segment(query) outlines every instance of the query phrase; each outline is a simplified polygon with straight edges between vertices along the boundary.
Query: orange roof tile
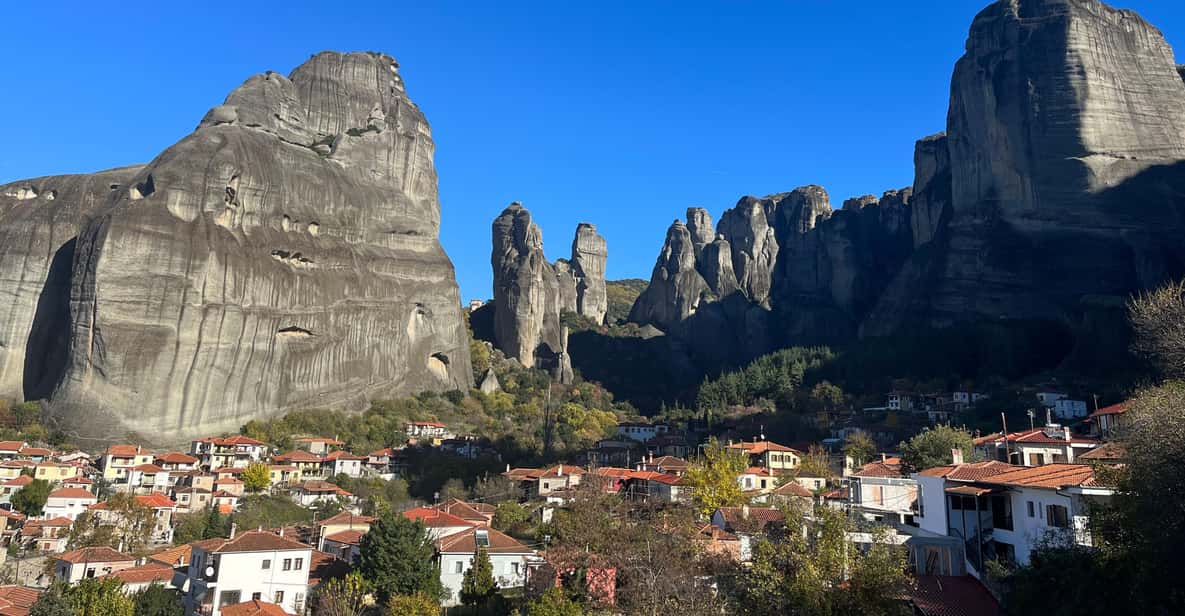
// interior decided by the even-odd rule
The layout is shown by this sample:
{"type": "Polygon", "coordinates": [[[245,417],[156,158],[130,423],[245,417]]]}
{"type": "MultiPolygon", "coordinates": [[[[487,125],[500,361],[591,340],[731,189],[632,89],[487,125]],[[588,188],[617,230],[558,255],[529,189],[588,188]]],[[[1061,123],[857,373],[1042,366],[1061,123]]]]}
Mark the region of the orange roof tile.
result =
{"type": "Polygon", "coordinates": [[[402,515],[409,520],[419,521],[429,528],[452,527],[463,527],[474,526],[471,522],[443,511],[427,507],[422,507],[404,511],[402,515]]]}
{"type": "Polygon", "coordinates": [[[1131,402],[1128,401],[1101,408],[1089,415],[1088,418],[1092,418],[1104,415],[1114,415],[1126,413],[1129,410],[1131,402]]]}
{"type": "Polygon", "coordinates": [[[535,553],[531,549],[510,537],[496,530],[487,528],[473,528],[443,538],[437,541],[438,550],[442,553],[458,553],[465,554],[476,553],[478,546],[477,538],[479,533],[484,533],[488,540],[488,545],[484,546],[488,553],[513,554],[530,554],[535,553]]]}
{"type": "Polygon", "coordinates": [[[132,457],[139,454],[145,453],[139,445],[111,445],[106,449],[105,454],[120,457],[132,457]]]}
{"type": "Polygon", "coordinates": [[[159,464],[195,464],[199,461],[197,458],[180,452],[168,452],[166,453],[155,455],[155,461],[159,464]]]}
{"type": "Polygon", "coordinates": [[[126,569],[103,576],[105,578],[116,578],[127,584],[138,584],[158,582],[167,583],[173,579],[174,573],[173,567],[157,562],[151,562],[146,564],[126,569]]]}
{"type": "Polygon", "coordinates": [[[317,522],[317,526],[340,525],[344,524],[347,525],[355,524],[362,525],[369,525],[378,519],[374,517],[354,514],[348,511],[343,511],[330,517],[317,522]]]}
{"type": "Polygon", "coordinates": [[[1050,488],[1054,489],[1072,486],[1094,485],[1094,471],[1091,466],[1084,464],[1073,464],[1055,463],[1034,467],[1020,467],[979,480],[982,483],[1028,487],[1050,488]]]}
{"type": "Polygon", "coordinates": [[[57,555],[56,559],[76,564],[81,563],[122,562],[132,562],[136,560],[134,556],[123,554],[109,547],[101,546],[97,547],[92,547],[82,548],[70,551],[57,555]]]}
{"type": "Polygon", "coordinates": [[[791,448],[769,441],[759,441],[755,442],[741,442],[728,445],[728,449],[739,449],[751,454],[762,454],[768,452],[785,452],[802,453],[791,448]]]}
{"type": "Polygon", "coordinates": [[[959,465],[950,465],[921,470],[918,475],[930,477],[939,477],[959,481],[976,481],[1017,468],[1013,465],[997,461],[987,461],[983,462],[966,463],[959,465]]]}
{"type": "Polygon", "coordinates": [[[192,552],[192,546],[187,544],[164,549],[148,555],[149,560],[174,567],[188,565],[192,552]]]}
{"type": "Polygon", "coordinates": [[[361,537],[365,535],[367,531],[349,529],[337,532],[324,537],[325,540],[350,545],[358,545],[361,537]]]}
{"type": "Polygon", "coordinates": [[[74,487],[65,487],[54,491],[49,494],[48,498],[97,499],[97,496],[86,489],[74,487]]]}
{"type": "Polygon", "coordinates": [[[268,603],[257,600],[253,600],[246,602],[222,607],[220,613],[224,616],[292,616],[276,604],[268,603]]]}
{"type": "Polygon", "coordinates": [[[793,479],[787,479],[783,484],[773,491],[773,494],[781,496],[793,496],[811,498],[814,494],[804,486],[793,479]]]}
{"type": "Polygon", "coordinates": [[[860,470],[854,473],[853,476],[862,477],[897,478],[903,476],[900,465],[891,465],[886,462],[877,461],[862,465],[860,470]]]}
{"type": "Polygon", "coordinates": [[[310,546],[268,531],[248,531],[239,534],[233,539],[218,538],[194,542],[190,545],[212,553],[228,553],[266,551],[311,550],[310,546]]]}
{"type": "Polygon", "coordinates": [[[31,588],[13,585],[0,586],[0,616],[27,616],[31,608],[40,597],[41,591],[31,588]]]}

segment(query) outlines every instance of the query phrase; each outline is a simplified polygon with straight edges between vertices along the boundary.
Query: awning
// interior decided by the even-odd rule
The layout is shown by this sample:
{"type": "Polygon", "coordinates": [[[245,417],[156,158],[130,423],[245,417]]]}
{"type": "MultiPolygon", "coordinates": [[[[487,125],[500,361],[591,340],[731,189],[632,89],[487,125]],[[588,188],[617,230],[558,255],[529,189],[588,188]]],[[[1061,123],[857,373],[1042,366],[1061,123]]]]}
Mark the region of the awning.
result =
{"type": "Polygon", "coordinates": [[[954,494],[966,496],[973,496],[975,497],[990,493],[994,491],[992,488],[985,488],[967,485],[969,486],[958,486],[946,488],[945,492],[949,494],[954,494]]]}

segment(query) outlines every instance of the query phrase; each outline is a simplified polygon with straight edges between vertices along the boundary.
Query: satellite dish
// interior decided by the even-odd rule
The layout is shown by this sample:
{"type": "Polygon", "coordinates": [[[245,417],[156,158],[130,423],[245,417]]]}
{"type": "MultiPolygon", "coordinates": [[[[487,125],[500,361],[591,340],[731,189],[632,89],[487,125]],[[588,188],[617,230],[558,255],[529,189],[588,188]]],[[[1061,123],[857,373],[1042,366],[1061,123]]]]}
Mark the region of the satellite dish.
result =
{"type": "Polygon", "coordinates": [[[214,576],[216,572],[216,568],[211,565],[212,566],[207,566],[205,570],[205,575],[208,577],[214,577],[214,576]]]}

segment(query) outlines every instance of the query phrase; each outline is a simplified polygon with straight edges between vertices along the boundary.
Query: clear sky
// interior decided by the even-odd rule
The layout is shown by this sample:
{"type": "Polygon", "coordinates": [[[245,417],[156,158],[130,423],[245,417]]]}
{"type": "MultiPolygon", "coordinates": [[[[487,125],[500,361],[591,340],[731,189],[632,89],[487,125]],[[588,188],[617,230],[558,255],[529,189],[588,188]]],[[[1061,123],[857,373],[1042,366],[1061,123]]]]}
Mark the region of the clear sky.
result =
{"type": "MultiPolygon", "coordinates": [[[[443,216],[442,241],[457,268],[463,299],[490,297],[490,222],[510,201],[523,201],[542,227],[549,258],[565,257],[579,221],[594,222],[609,241],[609,278],[649,277],[668,224],[692,204],[709,208],[715,218],[744,194],[763,195],[814,182],[827,188],[836,207],[844,198],[912,184],[913,141],[944,129],[951,68],[962,50],[969,23],[987,0],[775,0],[732,2],[618,0],[513,2],[377,1],[195,2],[86,2],[9,2],[0,43],[5,89],[0,101],[5,141],[0,153],[0,181],[145,162],[192,130],[207,110],[250,75],[270,69],[286,73],[319,50],[382,50],[398,58],[409,93],[427,115],[435,136],[443,216]]],[[[1117,4],[1136,10],[1163,30],[1174,47],[1185,48],[1185,3],[1178,0],[1126,0],[1117,4]]]]}

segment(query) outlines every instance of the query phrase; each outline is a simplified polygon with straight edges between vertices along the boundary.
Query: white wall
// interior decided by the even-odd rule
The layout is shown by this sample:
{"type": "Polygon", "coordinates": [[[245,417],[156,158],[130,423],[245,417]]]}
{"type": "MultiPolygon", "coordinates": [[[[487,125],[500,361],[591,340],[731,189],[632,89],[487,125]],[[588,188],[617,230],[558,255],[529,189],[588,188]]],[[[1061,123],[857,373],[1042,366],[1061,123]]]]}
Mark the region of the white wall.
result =
{"type": "MultiPolygon", "coordinates": [[[[302,613],[308,601],[308,578],[312,552],[311,548],[307,550],[295,550],[218,554],[214,556],[218,561],[218,576],[216,581],[211,583],[214,609],[212,616],[220,616],[219,604],[223,593],[237,590],[240,594],[240,602],[251,601],[253,593],[259,592],[261,601],[273,602],[277,591],[284,591],[282,608],[291,613],[302,613]],[[287,572],[283,568],[284,559],[291,560],[291,567],[287,572]],[[269,568],[263,569],[263,560],[270,560],[269,568]],[[297,558],[301,561],[297,570],[297,558]],[[298,598],[301,610],[297,609],[298,598]]],[[[204,587],[202,572],[210,555],[200,550],[194,550],[194,558],[189,569],[192,589],[191,596],[204,587]]]]}
{"type": "MultiPolygon", "coordinates": [[[[493,570],[493,576],[498,588],[514,588],[523,586],[525,582],[525,557],[521,554],[489,554],[493,570]],[[514,571],[514,564],[518,564],[518,573],[514,571]]],[[[455,605],[461,601],[459,596],[464,574],[472,565],[473,554],[442,554],[440,558],[441,566],[441,583],[450,591],[451,597],[444,605],[455,605]]]]}
{"type": "Polygon", "coordinates": [[[913,478],[917,482],[919,492],[918,496],[921,507],[921,513],[914,518],[922,529],[927,531],[945,536],[948,532],[948,527],[945,488],[945,478],[937,477],[930,477],[914,474],[913,478]]]}

